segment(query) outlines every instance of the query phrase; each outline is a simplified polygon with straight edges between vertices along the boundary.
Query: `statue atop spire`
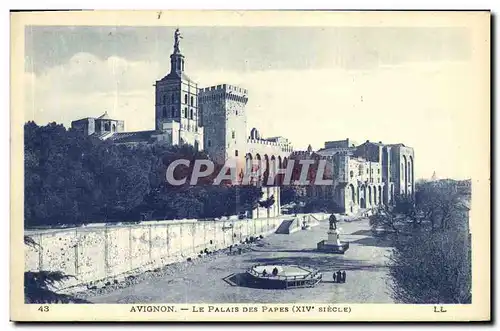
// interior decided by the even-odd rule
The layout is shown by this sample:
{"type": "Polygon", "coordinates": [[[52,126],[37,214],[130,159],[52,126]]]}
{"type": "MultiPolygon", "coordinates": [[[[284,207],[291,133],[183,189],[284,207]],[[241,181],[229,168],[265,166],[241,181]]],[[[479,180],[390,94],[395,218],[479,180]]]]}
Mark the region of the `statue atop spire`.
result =
{"type": "Polygon", "coordinates": [[[180,52],[179,45],[180,39],[184,39],[183,38],[180,32],[179,28],[178,27],[175,31],[174,36],[174,54],[179,54],[180,52]]]}

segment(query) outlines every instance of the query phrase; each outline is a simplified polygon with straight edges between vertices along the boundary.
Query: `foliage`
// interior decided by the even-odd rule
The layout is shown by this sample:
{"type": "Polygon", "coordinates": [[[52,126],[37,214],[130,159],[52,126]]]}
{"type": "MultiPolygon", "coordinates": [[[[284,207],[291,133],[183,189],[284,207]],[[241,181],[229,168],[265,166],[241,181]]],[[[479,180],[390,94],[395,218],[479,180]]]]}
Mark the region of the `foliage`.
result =
{"type": "Polygon", "coordinates": [[[323,212],[330,213],[338,213],[344,211],[332,198],[320,197],[306,197],[304,200],[304,206],[302,212],[307,213],[323,212]]]}
{"type": "Polygon", "coordinates": [[[263,208],[269,209],[270,208],[275,204],[275,200],[274,195],[272,195],[267,199],[262,201],[258,201],[258,205],[263,208]]]}
{"type": "Polygon", "coordinates": [[[395,207],[387,206],[380,206],[376,211],[376,212],[369,217],[369,223],[372,228],[373,232],[380,232],[391,233],[398,235],[402,229],[404,215],[402,215],[397,212],[395,207]]]}
{"type": "Polygon", "coordinates": [[[391,285],[395,300],[405,303],[471,303],[471,246],[468,225],[468,214],[467,203],[469,196],[458,190],[454,182],[449,182],[430,182],[420,183],[415,193],[415,201],[408,199],[399,199],[394,207],[379,208],[370,218],[371,228],[392,233],[394,248],[390,258],[390,266],[391,285]]]}
{"type": "Polygon", "coordinates": [[[25,126],[25,227],[57,225],[76,225],[95,222],[134,221],[141,220],[146,214],[155,219],[203,218],[233,215],[240,211],[251,209],[261,196],[260,190],[254,187],[232,187],[225,185],[211,185],[217,173],[200,179],[195,186],[190,185],[190,176],[194,161],[189,168],[177,167],[173,177],[178,179],[187,176],[186,184],[179,186],[169,185],[165,179],[167,167],[176,159],[187,159],[191,161],[209,158],[205,153],[197,151],[190,145],[172,146],[161,144],[130,146],[114,144],[87,136],[54,123],[39,127],[33,122],[27,122],[25,126]]]}
{"type": "Polygon", "coordinates": [[[464,233],[450,230],[431,233],[420,233],[399,244],[390,258],[390,274],[392,281],[391,286],[395,300],[405,303],[428,304],[462,304],[471,303],[471,267],[470,244],[469,236],[464,233]]]}
{"type": "Polygon", "coordinates": [[[282,205],[286,205],[292,203],[296,203],[299,201],[298,198],[297,190],[293,187],[289,185],[285,185],[281,187],[280,198],[280,204],[282,205]]]}

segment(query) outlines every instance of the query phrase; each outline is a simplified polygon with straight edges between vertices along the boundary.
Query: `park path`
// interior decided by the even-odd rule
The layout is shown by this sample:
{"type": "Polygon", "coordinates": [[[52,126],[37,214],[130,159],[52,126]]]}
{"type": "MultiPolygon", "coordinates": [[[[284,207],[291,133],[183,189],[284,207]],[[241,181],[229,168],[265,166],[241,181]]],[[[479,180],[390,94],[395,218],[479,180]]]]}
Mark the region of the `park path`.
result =
{"type": "Polygon", "coordinates": [[[299,231],[290,235],[282,234],[273,234],[263,239],[249,251],[241,255],[221,255],[212,260],[200,261],[191,265],[181,273],[148,279],[135,285],[89,298],[93,303],[393,303],[387,283],[388,271],[386,266],[387,256],[391,248],[384,242],[372,236],[367,219],[355,221],[338,223],[342,234],[342,241],[350,241],[350,249],[343,255],[327,254],[314,251],[317,242],[327,238],[328,221],[321,221],[320,225],[308,230],[299,231]],[[323,281],[313,288],[282,290],[257,289],[237,286],[232,286],[222,279],[232,274],[244,273],[248,268],[258,263],[277,263],[309,265],[323,271],[323,281]],[[346,284],[332,283],[332,272],[339,270],[346,270],[347,278],[346,284]]]}

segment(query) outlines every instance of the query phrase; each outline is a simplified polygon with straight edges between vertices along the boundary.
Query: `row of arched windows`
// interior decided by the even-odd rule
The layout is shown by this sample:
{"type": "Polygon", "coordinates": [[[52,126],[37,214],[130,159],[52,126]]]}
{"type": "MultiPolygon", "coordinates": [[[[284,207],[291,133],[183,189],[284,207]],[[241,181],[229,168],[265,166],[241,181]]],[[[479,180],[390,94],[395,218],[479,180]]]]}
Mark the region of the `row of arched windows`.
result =
{"type": "Polygon", "coordinates": [[[383,203],[383,191],[382,186],[359,186],[355,189],[351,183],[348,188],[350,195],[350,199],[354,204],[358,205],[362,208],[366,208],[366,202],[370,205],[378,205],[383,203]]]}
{"type": "MultiPolygon", "coordinates": [[[[167,104],[174,104],[178,101],[176,95],[177,97],[177,93],[173,93],[169,96],[166,94],[163,95],[162,100],[162,104],[166,105],[167,104]]],[[[188,94],[185,94],[184,97],[184,104],[188,104],[188,100],[189,101],[189,105],[194,107],[195,105],[195,98],[193,95],[189,97],[188,98],[188,94]]]]}
{"type": "MultiPolygon", "coordinates": [[[[189,114],[187,108],[184,108],[182,111],[182,117],[192,119],[190,120],[194,120],[196,116],[196,113],[194,109],[192,107],[189,111],[189,114]]],[[[164,106],[162,109],[162,117],[169,117],[169,113],[168,112],[167,107],[164,106]]],[[[172,106],[170,110],[170,117],[174,118],[177,114],[175,109],[176,108],[172,106]]]]}

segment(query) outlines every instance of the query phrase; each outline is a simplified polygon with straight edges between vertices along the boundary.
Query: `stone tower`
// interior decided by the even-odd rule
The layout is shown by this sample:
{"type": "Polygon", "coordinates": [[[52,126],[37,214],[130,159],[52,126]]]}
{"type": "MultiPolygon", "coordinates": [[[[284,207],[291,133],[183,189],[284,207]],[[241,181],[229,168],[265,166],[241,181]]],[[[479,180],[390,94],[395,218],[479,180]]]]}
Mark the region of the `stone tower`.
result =
{"type": "Polygon", "coordinates": [[[198,85],[185,74],[185,60],[180,50],[180,40],[182,36],[177,28],[174,35],[174,49],[170,57],[171,68],[170,73],[155,84],[155,129],[158,131],[164,131],[179,130],[179,141],[171,144],[181,144],[186,143],[195,146],[195,148],[202,149],[203,145],[203,129],[199,120],[198,97],[198,85]]]}
{"type": "Polygon", "coordinates": [[[239,87],[227,84],[223,84],[202,89],[199,91],[199,104],[202,115],[202,123],[204,130],[204,149],[214,161],[220,164],[224,164],[228,159],[236,159],[240,165],[244,163],[245,155],[247,147],[247,121],[245,107],[248,100],[248,94],[247,90],[239,87]]]}

